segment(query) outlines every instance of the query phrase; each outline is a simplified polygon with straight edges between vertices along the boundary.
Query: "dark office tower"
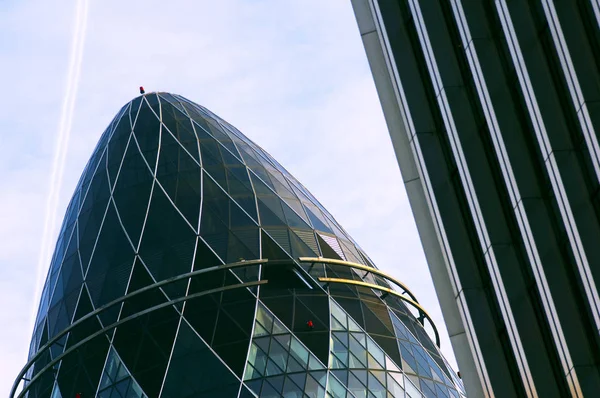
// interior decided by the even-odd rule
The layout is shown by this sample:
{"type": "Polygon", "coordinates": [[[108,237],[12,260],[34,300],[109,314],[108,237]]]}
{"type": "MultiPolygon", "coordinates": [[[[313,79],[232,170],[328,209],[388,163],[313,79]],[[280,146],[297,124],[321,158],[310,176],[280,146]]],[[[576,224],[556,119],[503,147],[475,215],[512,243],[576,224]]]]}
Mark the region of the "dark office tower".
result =
{"type": "Polygon", "coordinates": [[[600,148],[597,137],[600,130],[600,1],[590,0],[352,0],[357,20],[432,276],[469,397],[600,397],[599,349],[600,307],[600,148]]]}
{"type": "Polygon", "coordinates": [[[78,184],[64,219],[42,296],[28,362],[16,382],[24,381],[27,397],[86,397],[325,398],[463,398],[462,383],[440,354],[437,330],[413,293],[400,282],[378,270],[369,259],[317,200],[267,153],[218,116],[180,96],[163,93],[147,93],[124,106],[102,136],[78,184]]]}

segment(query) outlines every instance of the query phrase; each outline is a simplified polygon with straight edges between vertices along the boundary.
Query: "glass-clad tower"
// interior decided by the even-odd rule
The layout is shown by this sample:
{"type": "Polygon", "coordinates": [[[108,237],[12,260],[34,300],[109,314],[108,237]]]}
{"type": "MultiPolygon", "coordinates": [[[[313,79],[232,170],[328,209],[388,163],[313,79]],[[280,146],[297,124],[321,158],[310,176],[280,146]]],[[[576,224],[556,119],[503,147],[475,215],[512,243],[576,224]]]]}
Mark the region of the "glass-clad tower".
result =
{"type": "Polygon", "coordinates": [[[600,114],[600,0],[352,0],[358,24],[444,317],[469,397],[600,397],[600,114]]]}
{"type": "Polygon", "coordinates": [[[26,386],[14,396],[43,397],[257,397],[456,398],[464,396],[461,381],[440,355],[438,332],[413,293],[399,281],[380,271],[317,200],[267,153],[218,116],[180,96],[164,93],[150,93],[136,98],[121,109],[102,136],[82,176],[66,213],[42,296],[28,361],[16,382],[26,386]]]}

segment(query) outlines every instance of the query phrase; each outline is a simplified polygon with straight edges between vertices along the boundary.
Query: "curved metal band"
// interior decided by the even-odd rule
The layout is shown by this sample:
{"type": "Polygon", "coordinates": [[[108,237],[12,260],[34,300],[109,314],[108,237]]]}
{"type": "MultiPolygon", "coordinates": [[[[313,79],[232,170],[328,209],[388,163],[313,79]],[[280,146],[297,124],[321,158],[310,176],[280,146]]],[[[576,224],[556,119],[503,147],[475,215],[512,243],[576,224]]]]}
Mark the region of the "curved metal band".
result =
{"type": "Polygon", "coordinates": [[[55,343],[66,334],[84,322],[110,308],[140,294],[163,286],[172,283],[206,273],[217,271],[263,264],[268,263],[268,259],[259,259],[257,260],[248,260],[211,267],[175,276],[144,287],[112,301],[93,311],[87,314],[61,331],[44,345],[43,347],[39,348],[35,355],[26,363],[17,377],[11,391],[10,397],[13,397],[20,382],[27,371],[40,356],[55,343]]]}
{"type": "MultiPolygon", "coordinates": [[[[269,280],[261,280],[259,281],[230,285],[224,287],[212,289],[187,296],[171,300],[146,309],[131,315],[108,326],[103,328],[74,345],[58,356],[42,369],[36,376],[31,379],[29,383],[19,394],[17,398],[22,398],[29,389],[31,385],[49,369],[62,360],[66,356],[78,349],[85,344],[97,337],[127,322],[149,313],[178,303],[187,301],[192,299],[211,294],[230,290],[257,286],[267,284],[269,280]]],[[[19,379],[11,391],[9,398],[13,398],[19,383],[21,379],[19,379]]]]}
{"type": "Polygon", "coordinates": [[[323,264],[338,265],[362,270],[380,276],[389,281],[400,287],[404,292],[408,294],[414,302],[418,303],[416,297],[408,288],[408,287],[401,282],[390,275],[378,269],[365,265],[357,263],[340,260],[321,257],[300,257],[299,260],[300,262],[323,263],[323,264]]]}
{"type": "Polygon", "coordinates": [[[434,332],[437,347],[440,348],[440,339],[438,331],[431,317],[422,306],[418,303],[391,289],[385,287],[370,283],[359,281],[347,279],[337,278],[319,277],[318,280],[325,283],[336,283],[353,285],[366,287],[377,290],[382,291],[388,294],[393,295],[399,298],[403,301],[409,304],[413,307],[418,310],[421,315],[428,320],[431,325],[434,332]]]}

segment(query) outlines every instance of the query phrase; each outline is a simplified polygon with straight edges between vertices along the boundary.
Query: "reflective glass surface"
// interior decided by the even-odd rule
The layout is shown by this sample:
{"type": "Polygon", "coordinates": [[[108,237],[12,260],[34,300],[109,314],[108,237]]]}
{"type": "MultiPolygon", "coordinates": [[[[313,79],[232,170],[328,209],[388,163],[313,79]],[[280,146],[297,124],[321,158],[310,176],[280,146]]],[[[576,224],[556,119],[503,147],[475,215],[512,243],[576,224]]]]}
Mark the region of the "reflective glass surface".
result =
{"type": "Polygon", "coordinates": [[[124,106],[107,128],[84,171],[68,207],[44,288],[30,350],[33,366],[27,371],[29,397],[157,397],[401,397],[458,397],[464,394],[460,380],[443,359],[418,318],[399,298],[364,286],[323,284],[319,277],[340,278],[390,287],[386,279],[342,265],[304,262],[300,257],[320,257],[374,267],[370,259],[306,188],[268,154],[231,125],[208,110],[180,96],[164,93],[147,93],[124,106]]]}

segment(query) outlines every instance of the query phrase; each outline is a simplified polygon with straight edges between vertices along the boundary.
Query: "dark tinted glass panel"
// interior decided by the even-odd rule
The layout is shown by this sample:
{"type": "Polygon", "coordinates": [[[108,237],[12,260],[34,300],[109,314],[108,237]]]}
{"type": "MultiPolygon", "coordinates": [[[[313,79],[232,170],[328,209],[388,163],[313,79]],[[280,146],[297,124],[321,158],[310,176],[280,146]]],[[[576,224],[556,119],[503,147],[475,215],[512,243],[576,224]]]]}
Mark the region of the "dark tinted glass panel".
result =
{"type": "Polygon", "coordinates": [[[31,349],[31,356],[52,337],[83,319],[37,358],[28,376],[41,375],[30,384],[30,396],[60,396],[139,397],[247,397],[251,396],[296,398],[338,396],[382,397],[399,390],[403,372],[413,377],[419,387],[443,397],[456,380],[422,327],[400,301],[381,297],[374,290],[345,283],[324,283],[317,278],[326,277],[389,286],[385,279],[342,265],[300,263],[299,257],[320,257],[370,264],[367,257],[309,192],[261,148],[212,112],[177,95],[150,93],[135,99],[112,121],[89,161],[67,210],[43,293],[31,349]],[[45,366],[65,352],[58,373],[45,366]],[[259,281],[261,286],[239,286],[259,281]],[[99,314],[83,318],[95,310],[99,314]]]}

